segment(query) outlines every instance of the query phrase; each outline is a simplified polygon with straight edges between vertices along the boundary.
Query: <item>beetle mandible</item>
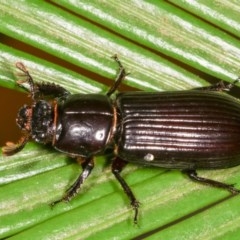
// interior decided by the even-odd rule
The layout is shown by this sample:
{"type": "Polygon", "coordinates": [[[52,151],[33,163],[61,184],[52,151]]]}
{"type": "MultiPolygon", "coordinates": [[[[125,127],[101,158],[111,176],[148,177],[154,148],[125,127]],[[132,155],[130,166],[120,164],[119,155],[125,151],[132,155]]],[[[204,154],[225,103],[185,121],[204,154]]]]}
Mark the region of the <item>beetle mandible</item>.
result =
{"type": "Polygon", "coordinates": [[[68,201],[74,197],[94,167],[94,155],[104,153],[105,149],[111,147],[115,156],[112,165],[112,172],[126,193],[135,212],[133,221],[137,223],[139,203],[128,185],[120,174],[123,169],[128,162],[172,169],[180,169],[192,180],[215,187],[225,189],[234,194],[239,194],[240,190],[231,185],[198,176],[196,169],[222,169],[236,166],[240,164],[240,104],[238,100],[224,93],[220,93],[221,90],[229,90],[238,80],[229,85],[221,83],[214,86],[192,90],[150,93],[146,92],[129,92],[116,94],[116,98],[111,97],[127,74],[116,54],[114,58],[120,68],[115,82],[106,95],[98,94],[72,94],[62,87],[53,83],[40,83],[34,82],[31,76],[22,63],[16,63],[17,67],[27,76],[25,80],[16,82],[21,86],[29,84],[29,92],[33,102],[31,106],[24,105],[19,111],[16,121],[24,136],[16,144],[9,142],[3,148],[3,154],[12,155],[22,150],[27,142],[31,140],[45,144],[50,143],[55,149],[79,160],[83,169],[80,175],[63,197],[52,204],[53,205],[61,201],[68,201]]]}

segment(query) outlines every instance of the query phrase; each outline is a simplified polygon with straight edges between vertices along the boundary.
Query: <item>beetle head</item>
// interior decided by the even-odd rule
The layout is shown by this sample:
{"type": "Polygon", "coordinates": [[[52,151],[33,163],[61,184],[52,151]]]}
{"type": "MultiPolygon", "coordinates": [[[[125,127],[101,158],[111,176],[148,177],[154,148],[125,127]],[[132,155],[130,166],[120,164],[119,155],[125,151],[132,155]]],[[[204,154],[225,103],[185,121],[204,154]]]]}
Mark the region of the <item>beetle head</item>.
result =
{"type": "Polygon", "coordinates": [[[32,111],[32,107],[25,105],[19,110],[18,115],[16,121],[17,124],[20,129],[27,132],[30,132],[31,128],[32,111]]]}
{"type": "Polygon", "coordinates": [[[51,104],[46,101],[42,100],[40,100],[36,102],[31,106],[23,106],[19,111],[18,115],[17,120],[16,119],[17,124],[22,131],[27,133],[34,141],[44,143],[50,142],[48,141],[51,140],[52,135],[52,131],[53,119],[54,118],[51,104]]]}
{"type": "Polygon", "coordinates": [[[12,142],[7,142],[5,147],[3,147],[3,153],[6,155],[12,155],[18,152],[23,149],[26,143],[31,139],[37,142],[43,143],[47,143],[53,140],[53,126],[54,116],[53,109],[52,105],[48,102],[43,100],[38,100],[40,101],[35,102],[30,106],[25,105],[19,110],[18,115],[16,120],[17,124],[22,131],[24,136],[20,140],[17,144],[11,143],[12,142]]]}

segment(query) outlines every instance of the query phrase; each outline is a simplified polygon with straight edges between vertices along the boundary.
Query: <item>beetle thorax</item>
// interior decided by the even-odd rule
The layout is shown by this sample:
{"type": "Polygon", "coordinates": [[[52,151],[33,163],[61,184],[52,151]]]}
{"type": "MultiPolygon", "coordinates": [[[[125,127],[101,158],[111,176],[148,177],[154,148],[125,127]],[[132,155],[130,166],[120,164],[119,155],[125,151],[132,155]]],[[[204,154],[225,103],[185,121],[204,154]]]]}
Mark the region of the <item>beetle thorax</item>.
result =
{"type": "Polygon", "coordinates": [[[53,135],[53,121],[54,117],[53,108],[51,104],[46,101],[42,100],[36,102],[31,106],[24,105],[19,111],[17,119],[17,123],[20,129],[31,137],[34,141],[38,142],[45,143],[52,141],[53,135]]]}

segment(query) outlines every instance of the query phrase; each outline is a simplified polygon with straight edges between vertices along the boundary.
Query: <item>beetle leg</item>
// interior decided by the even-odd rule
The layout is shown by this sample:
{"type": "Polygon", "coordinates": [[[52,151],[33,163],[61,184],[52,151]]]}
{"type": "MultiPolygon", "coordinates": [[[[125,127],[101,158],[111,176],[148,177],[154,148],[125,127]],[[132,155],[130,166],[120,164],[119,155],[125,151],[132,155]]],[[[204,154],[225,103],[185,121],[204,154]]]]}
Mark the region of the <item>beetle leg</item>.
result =
{"type": "MultiPolygon", "coordinates": [[[[92,170],[94,167],[94,163],[93,158],[88,158],[83,162],[81,163],[83,170],[79,177],[77,179],[74,183],[67,191],[64,197],[52,203],[51,202],[51,206],[53,206],[58,203],[64,201],[64,202],[68,202],[77,194],[81,187],[83,183],[87,178],[90,174],[92,170]]],[[[82,157],[81,160],[82,162],[82,157]]]]}
{"type": "Polygon", "coordinates": [[[121,62],[118,58],[116,54],[112,57],[115,61],[116,61],[119,67],[119,71],[115,81],[111,88],[108,91],[106,95],[109,97],[115,92],[121,83],[128,74],[129,73],[126,73],[125,69],[121,63],[121,62]]]}
{"type": "Polygon", "coordinates": [[[118,181],[121,185],[124,191],[127,195],[135,212],[134,218],[134,222],[135,224],[137,223],[138,213],[139,203],[134,195],[132,191],[128,185],[125,181],[121,176],[120,174],[123,168],[126,166],[127,162],[117,157],[116,157],[113,162],[112,165],[112,172],[118,181]]]}
{"type": "Polygon", "coordinates": [[[183,170],[183,174],[184,172],[191,180],[196,181],[203,184],[209,185],[213,187],[225,189],[232,193],[233,194],[239,194],[240,192],[240,190],[236,188],[234,188],[233,184],[227,184],[210,179],[205,178],[201,177],[198,176],[196,171],[194,170],[183,170]]]}
{"type": "Polygon", "coordinates": [[[16,65],[17,68],[23,72],[23,75],[19,75],[27,78],[24,80],[18,80],[17,82],[19,86],[24,88],[28,91],[29,91],[33,100],[35,100],[40,97],[45,97],[49,96],[57,98],[58,97],[65,97],[70,94],[66,89],[60,86],[53,83],[36,83],[34,82],[32,77],[29,72],[26,68],[23,63],[19,62],[17,62],[16,65]],[[29,85],[30,89],[27,89],[24,85],[24,83],[26,83],[29,85]]]}
{"type": "Polygon", "coordinates": [[[35,90],[35,95],[38,97],[53,97],[55,98],[66,97],[71,94],[71,93],[64,88],[60,86],[53,83],[35,83],[36,89],[38,90],[35,90]]]}
{"type": "Polygon", "coordinates": [[[231,88],[235,86],[235,84],[239,82],[240,81],[240,77],[238,78],[234,81],[231,83],[227,83],[227,84],[222,81],[219,82],[210,86],[203,87],[197,88],[195,89],[199,90],[203,90],[216,91],[227,91],[231,90],[231,88]]]}

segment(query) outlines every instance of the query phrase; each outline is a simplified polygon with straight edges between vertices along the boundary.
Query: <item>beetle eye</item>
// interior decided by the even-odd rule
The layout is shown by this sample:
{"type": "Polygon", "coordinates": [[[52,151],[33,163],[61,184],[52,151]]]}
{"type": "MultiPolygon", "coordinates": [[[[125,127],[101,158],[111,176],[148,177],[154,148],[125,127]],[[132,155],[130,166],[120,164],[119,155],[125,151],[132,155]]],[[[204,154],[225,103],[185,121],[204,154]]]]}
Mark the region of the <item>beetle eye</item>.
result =
{"type": "Polygon", "coordinates": [[[20,129],[30,131],[31,127],[30,126],[32,125],[30,125],[32,114],[32,108],[30,106],[26,106],[26,105],[21,108],[20,109],[18,113],[18,116],[16,120],[17,124],[18,125],[20,129]]]}

